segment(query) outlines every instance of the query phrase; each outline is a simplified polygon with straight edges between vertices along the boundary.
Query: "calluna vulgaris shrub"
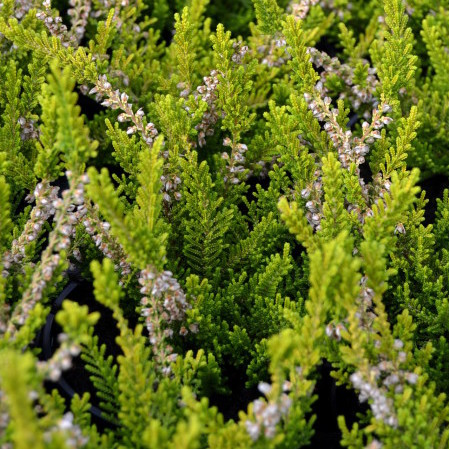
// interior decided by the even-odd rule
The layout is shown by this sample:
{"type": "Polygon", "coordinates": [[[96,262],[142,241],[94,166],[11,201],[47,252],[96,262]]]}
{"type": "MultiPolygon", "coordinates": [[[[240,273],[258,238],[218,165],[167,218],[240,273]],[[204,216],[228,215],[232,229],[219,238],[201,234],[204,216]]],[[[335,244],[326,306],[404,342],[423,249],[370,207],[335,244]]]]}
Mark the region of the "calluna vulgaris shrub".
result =
{"type": "Polygon", "coordinates": [[[328,365],[337,385],[361,403],[356,420],[338,416],[342,448],[449,448],[449,191],[428,198],[418,185],[449,176],[449,0],[284,0],[222,1],[194,0],[58,0],[2,0],[0,10],[0,448],[214,448],[300,448],[314,444],[316,401],[323,393],[318,380],[328,365]],[[73,278],[90,285],[96,298],[87,305],[66,299],[57,312],[51,305],[73,278]],[[76,361],[91,389],[69,397],[57,389],[58,381],[76,361]],[[41,334],[51,309],[60,329],[52,357],[42,357],[41,334]],[[98,324],[100,307],[117,338],[105,342],[98,324]],[[93,404],[101,410],[100,419],[89,413],[93,404]]]}

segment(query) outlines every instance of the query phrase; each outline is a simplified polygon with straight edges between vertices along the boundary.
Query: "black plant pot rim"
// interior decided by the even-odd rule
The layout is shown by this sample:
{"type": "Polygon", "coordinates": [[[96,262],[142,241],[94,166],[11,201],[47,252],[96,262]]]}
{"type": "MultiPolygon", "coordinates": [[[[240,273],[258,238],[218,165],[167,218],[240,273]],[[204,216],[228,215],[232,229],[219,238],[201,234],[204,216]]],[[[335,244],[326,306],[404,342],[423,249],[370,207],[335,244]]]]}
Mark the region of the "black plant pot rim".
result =
{"type": "MultiPolygon", "coordinates": [[[[42,346],[44,359],[48,360],[53,356],[52,345],[52,332],[56,314],[63,302],[72,291],[77,288],[80,284],[79,282],[71,281],[64,289],[53,304],[50,312],[47,317],[45,326],[43,330],[43,335],[42,346]]],[[[73,398],[76,392],[63,377],[62,374],[56,383],[68,397],[73,398]]],[[[89,411],[92,415],[105,421],[110,422],[102,414],[101,410],[92,404],[89,411]]]]}

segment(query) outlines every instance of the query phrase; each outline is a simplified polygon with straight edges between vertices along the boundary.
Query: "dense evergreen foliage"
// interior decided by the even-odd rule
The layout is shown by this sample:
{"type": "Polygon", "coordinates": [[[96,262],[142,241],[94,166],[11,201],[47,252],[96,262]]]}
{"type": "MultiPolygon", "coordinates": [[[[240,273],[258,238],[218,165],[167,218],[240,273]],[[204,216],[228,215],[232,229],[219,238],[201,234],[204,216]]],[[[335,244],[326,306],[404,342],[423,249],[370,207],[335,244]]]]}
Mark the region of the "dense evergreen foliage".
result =
{"type": "Polygon", "coordinates": [[[342,448],[449,448],[449,190],[435,200],[419,187],[436,175],[449,177],[449,0],[248,0],[230,1],[182,0],[57,0],[4,0],[0,5],[0,402],[0,447],[5,448],[90,448],[213,449],[310,447],[314,432],[313,405],[320,393],[317,382],[323,362],[330,364],[337,384],[355,392],[362,406],[355,424],[339,416],[342,448]],[[94,391],[65,398],[55,385],[77,360],[94,391]],[[51,306],[70,280],[81,279],[91,286],[96,300],[86,306],[75,298],[64,300],[58,312],[51,306]],[[42,330],[52,311],[61,330],[54,354],[48,359],[42,356],[42,330]],[[109,313],[108,325],[116,330],[116,342],[104,342],[98,326],[100,309],[109,313]],[[91,404],[101,409],[101,422],[91,417],[91,404]],[[436,202],[434,215],[428,208],[429,199],[436,202]]]}

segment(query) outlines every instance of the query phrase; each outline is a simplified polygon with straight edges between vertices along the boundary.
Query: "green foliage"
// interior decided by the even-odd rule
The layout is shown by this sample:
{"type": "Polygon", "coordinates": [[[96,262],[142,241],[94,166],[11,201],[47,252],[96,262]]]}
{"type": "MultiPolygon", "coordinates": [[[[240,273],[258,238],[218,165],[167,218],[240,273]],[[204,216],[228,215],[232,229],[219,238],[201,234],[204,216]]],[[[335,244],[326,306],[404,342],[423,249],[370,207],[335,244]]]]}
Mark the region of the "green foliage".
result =
{"type": "Polygon", "coordinates": [[[11,439],[15,447],[22,449],[28,448],[32,446],[40,449],[46,447],[42,433],[39,428],[36,416],[32,407],[32,402],[29,396],[29,386],[36,381],[33,375],[34,362],[32,356],[29,354],[22,356],[17,352],[10,349],[1,350],[2,362],[0,369],[0,384],[5,395],[5,404],[14,424],[12,431],[11,439]]]}
{"type": "Polygon", "coordinates": [[[398,136],[396,139],[396,148],[392,147],[389,149],[389,153],[385,153],[385,163],[380,168],[380,170],[386,179],[390,177],[394,170],[398,170],[405,169],[405,161],[412,147],[411,143],[416,136],[416,130],[420,124],[417,120],[417,111],[416,107],[412,107],[408,118],[402,120],[402,125],[398,130],[398,136]]]}
{"type": "Polygon", "coordinates": [[[184,254],[191,269],[206,276],[211,276],[215,268],[219,263],[221,254],[228,247],[224,242],[225,235],[231,224],[234,213],[233,209],[222,208],[223,198],[217,198],[212,189],[213,186],[207,163],[203,162],[198,166],[196,161],[196,157],[192,154],[189,164],[185,164],[186,177],[184,183],[185,210],[188,215],[186,223],[184,254]]]}
{"type": "Polygon", "coordinates": [[[138,436],[142,434],[151,417],[150,409],[155,406],[152,402],[154,376],[151,372],[152,364],[149,358],[149,348],[145,346],[140,325],[134,332],[128,328],[128,324],[119,306],[119,300],[122,294],[118,286],[118,280],[111,262],[106,259],[101,267],[98,262],[91,265],[94,276],[95,299],[112,310],[120,335],[117,341],[121,348],[123,353],[117,360],[119,367],[117,382],[118,405],[117,416],[124,428],[123,437],[125,444],[139,446],[138,436]],[[133,390],[128,389],[128,385],[133,385],[133,390]]]}
{"type": "MultiPolygon", "coordinates": [[[[181,15],[175,13],[175,23],[174,50],[176,57],[176,65],[179,71],[179,75],[177,81],[183,83],[183,89],[192,90],[195,86],[199,84],[198,75],[198,58],[201,54],[205,35],[209,32],[205,30],[202,34],[199,28],[203,21],[204,10],[209,2],[208,0],[197,0],[192,2],[189,9],[187,6],[183,10],[181,15]]],[[[209,23],[204,26],[208,27],[209,23]]]]}
{"type": "Polygon", "coordinates": [[[12,58],[6,67],[2,77],[1,88],[1,93],[3,106],[2,111],[2,125],[0,129],[0,159],[3,165],[2,171],[11,187],[12,195],[15,196],[18,191],[22,191],[26,188],[31,189],[35,181],[33,174],[32,164],[33,156],[32,152],[28,149],[21,151],[21,145],[19,119],[26,113],[27,99],[25,96],[27,92],[22,92],[22,70],[18,67],[12,58]]]}
{"type": "Polygon", "coordinates": [[[282,14],[282,10],[277,3],[276,0],[253,0],[256,15],[261,32],[268,34],[275,34],[279,29],[281,24],[282,14]]]}
{"type": "Polygon", "coordinates": [[[413,78],[416,67],[417,57],[412,54],[413,42],[413,36],[411,28],[407,28],[407,17],[403,2],[399,0],[384,0],[385,20],[388,30],[385,35],[385,41],[384,45],[376,59],[379,57],[378,70],[382,88],[381,92],[386,102],[395,108],[398,102],[400,88],[409,91],[413,83],[413,78]]]}
{"type": "Polygon", "coordinates": [[[90,379],[96,391],[96,395],[100,401],[100,406],[104,417],[111,422],[118,423],[116,416],[118,406],[117,381],[116,377],[117,367],[113,362],[113,356],[105,356],[106,346],[103,344],[99,346],[97,336],[91,336],[92,331],[89,331],[91,338],[87,339],[84,344],[81,357],[86,364],[86,369],[90,374],[90,379]]]}
{"type": "Polygon", "coordinates": [[[291,65],[293,73],[293,79],[297,85],[300,95],[306,92],[310,92],[318,79],[318,76],[313,67],[310,61],[310,57],[307,53],[307,43],[301,23],[290,16],[285,20],[284,31],[287,43],[291,47],[292,55],[292,60],[289,62],[291,65]]]}
{"type": "Polygon", "coordinates": [[[67,22],[62,2],[46,5],[4,0],[0,12],[0,446],[24,448],[289,449],[314,445],[316,401],[323,393],[320,373],[324,362],[336,384],[354,392],[367,407],[361,407],[352,426],[338,416],[342,448],[446,448],[449,443],[448,367],[449,355],[449,194],[420,191],[436,175],[449,175],[448,1],[340,0],[329,2],[275,0],[164,0],[106,3],[99,0],[71,4],[67,22]],[[77,392],[69,401],[60,396],[52,382],[74,363],[91,394],[77,392]],[[51,305],[69,280],[79,280],[95,294],[87,306],[78,304],[76,288],[57,312],[51,305]],[[43,361],[39,333],[52,312],[62,336],[53,335],[52,358],[43,361]],[[90,416],[92,404],[101,409],[102,425],[90,416]],[[116,341],[104,341],[115,329],[116,341]]]}
{"type": "Polygon", "coordinates": [[[41,101],[43,113],[42,120],[44,124],[41,128],[42,138],[38,145],[38,154],[35,167],[36,175],[40,178],[52,180],[60,175],[62,164],[76,176],[83,172],[88,158],[96,156],[95,150],[99,142],[90,142],[88,134],[88,128],[84,126],[83,120],[80,116],[80,107],[76,105],[77,95],[72,92],[75,82],[70,76],[70,71],[67,66],[62,73],[53,63],[52,71],[47,84],[43,86],[41,101]]]}
{"type": "Polygon", "coordinates": [[[349,220],[347,211],[344,208],[344,176],[340,165],[336,159],[333,153],[329,153],[327,159],[323,159],[323,184],[325,203],[323,206],[323,218],[321,226],[322,232],[324,238],[331,238],[336,236],[346,228],[348,228],[349,220]]]}
{"type": "Polygon", "coordinates": [[[158,266],[162,264],[165,251],[164,243],[165,237],[164,228],[158,216],[161,208],[161,196],[159,192],[162,162],[158,156],[162,143],[160,138],[151,150],[141,150],[136,180],[139,184],[136,199],[136,204],[131,213],[125,215],[125,205],[123,200],[116,194],[114,186],[108,174],[107,170],[103,169],[100,173],[93,169],[88,170],[90,181],[88,192],[91,198],[99,207],[102,214],[111,223],[112,231],[137,266],[143,268],[150,264],[158,266]]]}
{"type": "Polygon", "coordinates": [[[11,213],[9,203],[9,187],[6,181],[4,176],[0,176],[0,204],[2,204],[0,215],[0,247],[2,252],[8,243],[9,238],[8,237],[11,230],[12,224],[10,214],[11,213]]]}
{"type": "Polygon", "coordinates": [[[215,67],[219,74],[218,79],[219,81],[217,89],[218,96],[217,105],[223,112],[222,129],[229,131],[232,136],[232,140],[234,144],[238,143],[241,138],[241,134],[247,131],[250,127],[255,118],[255,114],[250,112],[247,102],[249,94],[253,86],[252,77],[256,63],[255,59],[250,61],[244,65],[235,63],[233,57],[236,53],[230,31],[225,31],[224,26],[220,25],[217,28],[216,35],[212,35],[211,38],[213,45],[215,67]],[[239,121],[234,118],[239,116],[239,121]]]}

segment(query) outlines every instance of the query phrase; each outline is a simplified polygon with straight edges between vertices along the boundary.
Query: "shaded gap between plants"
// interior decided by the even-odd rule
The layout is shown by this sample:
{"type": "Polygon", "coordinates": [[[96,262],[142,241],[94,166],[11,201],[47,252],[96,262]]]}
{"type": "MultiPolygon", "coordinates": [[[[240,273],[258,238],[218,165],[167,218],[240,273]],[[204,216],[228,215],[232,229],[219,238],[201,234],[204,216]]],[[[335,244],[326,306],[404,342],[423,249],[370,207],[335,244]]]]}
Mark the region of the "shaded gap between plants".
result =
{"type": "Polygon", "coordinates": [[[261,394],[256,387],[246,388],[245,385],[247,377],[244,369],[235,370],[228,370],[224,369],[223,375],[226,379],[225,383],[230,389],[230,394],[212,394],[209,398],[211,406],[216,406],[218,410],[223,416],[225,421],[231,420],[238,421],[239,417],[238,415],[239,411],[244,410],[246,411],[249,404],[261,396],[261,394]]]}
{"type": "Polygon", "coordinates": [[[442,175],[435,175],[431,177],[419,182],[418,184],[426,193],[426,198],[429,200],[425,207],[425,212],[424,217],[425,219],[424,224],[426,225],[434,223],[437,207],[437,198],[442,198],[444,190],[449,187],[449,177],[442,175]]]}
{"type": "MultiPolygon", "coordinates": [[[[76,302],[81,305],[87,305],[90,313],[95,312],[100,312],[100,318],[95,326],[95,335],[97,335],[99,340],[98,345],[106,344],[106,348],[105,357],[112,355],[115,360],[121,351],[115,340],[119,333],[111,311],[96,301],[90,284],[86,282],[71,282],[68,287],[75,283],[74,288],[64,289],[61,303],[66,299],[76,302]]],[[[99,405],[99,400],[96,395],[96,391],[90,379],[90,374],[85,367],[85,363],[80,356],[72,358],[72,364],[71,368],[63,372],[58,382],[45,381],[45,387],[50,395],[55,387],[65,399],[68,409],[74,392],[81,396],[85,393],[90,393],[90,404],[94,407],[91,411],[92,420],[101,430],[113,425],[99,415],[98,411],[99,405]]],[[[50,336],[51,348],[45,348],[40,358],[45,359],[44,354],[50,349],[52,355],[59,345],[56,337],[62,332],[61,327],[54,321],[52,322],[50,336]]],[[[50,316],[56,314],[60,307],[54,305],[50,316]]],[[[54,303],[58,303],[61,298],[61,295],[54,303]]]]}
{"type": "Polygon", "coordinates": [[[355,392],[343,386],[336,386],[336,380],[331,376],[332,366],[326,359],[318,368],[319,377],[315,386],[314,394],[319,396],[312,406],[312,413],[316,415],[316,420],[314,426],[315,433],[309,446],[305,446],[309,449],[341,449],[340,442],[342,436],[337,421],[338,416],[344,416],[347,425],[350,429],[357,420],[357,414],[366,412],[369,407],[365,404],[361,404],[355,392]]]}

